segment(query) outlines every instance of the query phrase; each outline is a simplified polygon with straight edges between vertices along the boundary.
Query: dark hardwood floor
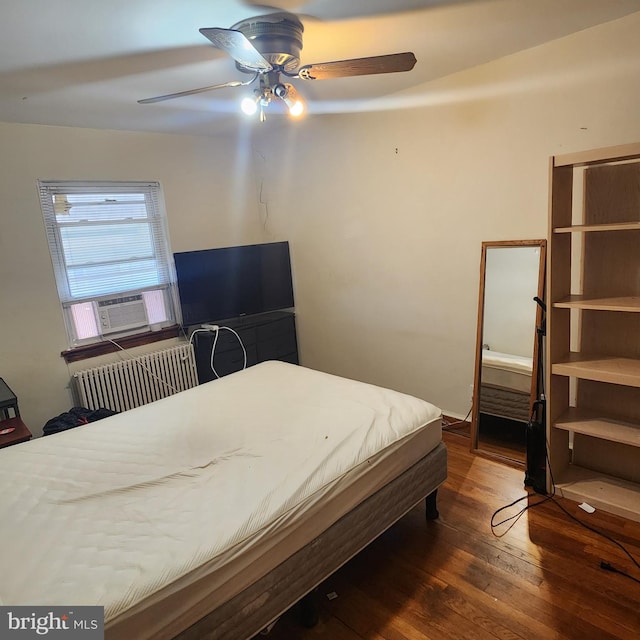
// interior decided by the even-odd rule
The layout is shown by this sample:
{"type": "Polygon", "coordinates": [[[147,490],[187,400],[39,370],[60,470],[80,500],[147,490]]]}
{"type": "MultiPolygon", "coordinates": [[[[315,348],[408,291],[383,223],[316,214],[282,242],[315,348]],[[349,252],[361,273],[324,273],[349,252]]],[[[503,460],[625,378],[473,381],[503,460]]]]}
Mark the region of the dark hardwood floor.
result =
{"type": "MultiPolygon", "coordinates": [[[[426,523],[423,504],[417,507],[318,588],[316,597],[320,603],[320,622],[312,629],[301,628],[292,612],[285,614],[266,637],[272,640],[417,640],[475,640],[560,639],[603,640],[640,638],[640,583],[601,568],[602,559],[640,580],[640,571],[617,546],[576,523],[551,501],[531,509],[516,520],[492,533],[490,522],[493,511],[524,495],[523,471],[470,453],[468,438],[447,432],[444,437],[449,453],[449,476],[438,497],[440,519],[426,523]]],[[[640,562],[640,524],[601,512],[588,515],[573,502],[557,499],[571,514],[619,541],[640,562]]],[[[518,513],[515,507],[497,519],[518,513]]],[[[541,500],[535,493],[529,503],[541,500]]]]}

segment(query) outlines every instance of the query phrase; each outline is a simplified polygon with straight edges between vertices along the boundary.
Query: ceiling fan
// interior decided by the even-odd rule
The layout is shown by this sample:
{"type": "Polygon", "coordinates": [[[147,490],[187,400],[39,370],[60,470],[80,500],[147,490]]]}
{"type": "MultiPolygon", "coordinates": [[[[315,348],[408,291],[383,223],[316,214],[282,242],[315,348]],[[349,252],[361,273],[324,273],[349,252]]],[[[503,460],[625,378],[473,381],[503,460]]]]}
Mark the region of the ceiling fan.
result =
{"type": "Polygon", "coordinates": [[[234,59],[238,71],[252,76],[245,81],[237,80],[200,88],[139,100],[139,104],[148,104],[228,87],[247,86],[258,80],[258,85],[251,98],[244,98],[242,108],[245,113],[254,113],[259,109],[261,122],[265,119],[264,109],[275,99],[284,102],[293,116],[300,115],[304,110],[304,103],[293,84],[287,79],[320,80],[355,76],[409,71],[415,66],[416,59],[413,53],[408,52],[299,66],[303,40],[303,25],[296,15],[284,11],[254,17],[238,22],[230,28],[203,28],[199,30],[215,47],[224,51],[234,59]]]}

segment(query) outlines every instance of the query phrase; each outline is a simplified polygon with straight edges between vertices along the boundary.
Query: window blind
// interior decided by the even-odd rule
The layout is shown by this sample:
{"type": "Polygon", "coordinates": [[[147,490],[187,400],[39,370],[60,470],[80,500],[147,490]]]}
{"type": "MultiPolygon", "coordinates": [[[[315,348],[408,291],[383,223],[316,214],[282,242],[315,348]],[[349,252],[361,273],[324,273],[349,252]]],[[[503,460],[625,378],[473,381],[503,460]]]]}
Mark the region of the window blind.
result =
{"type": "Polygon", "coordinates": [[[60,300],[64,303],[77,302],[111,294],[120,294],[171,284],[171,257],[167,239],[166,224],[161,205],[159,184],[155,182],[73,182],[39,181],[40,197],[60,300]]]}
{"type": "Polygon", "coordinates": [[[45,226],[60,300],[71,347],[86,344],[106,334],[129,335],[168,325],[175,321],[177,305],[174,270],[166,225],[166,217],[159,182],[93,182],[39,181],[38,185],[45,226]],[[135,307],[131,307],[127,322],[117,315],[115,306],[103,306],[124,304],[130,299],[142,301],[135,307]]]}

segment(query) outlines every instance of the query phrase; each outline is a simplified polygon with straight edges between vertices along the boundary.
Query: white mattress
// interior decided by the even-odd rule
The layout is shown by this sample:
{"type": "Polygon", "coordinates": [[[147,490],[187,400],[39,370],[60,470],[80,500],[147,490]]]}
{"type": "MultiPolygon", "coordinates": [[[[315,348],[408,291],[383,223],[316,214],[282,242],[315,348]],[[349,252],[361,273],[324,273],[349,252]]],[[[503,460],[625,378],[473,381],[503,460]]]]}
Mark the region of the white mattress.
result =
{"type": "Polygon", "coordinates": [[[142,606],[173,583],[191,582],[247,553],[318,505],[324,494],[335,494],[362,480],[364,471],[384,462],[388,453],[431,426],[428,438],[421,436],[420,455],[424,455],[440,441],[440,410],[429,403],[400,393],[279,362],[269,362],[96,423],[0,450],[0,483],[5,489],[0,495],[0,602],[6,605],[33,604],[47,605],[92,604],[104,606],[107,624],[142,606]]]}
{"type": "Polygon", "coordinates": [[[527,374],[531,375],[533,366],[533,357],[519,356],[514,354],[510,354],[484,349],[482,352],[482,362],[483,366],[514,372],[527,374]]]}
{"type": "Polygon", "coordinates": [[[526,357],[489,350],[482,350],[482,363],[481,384],[495,386],[529,393],[531,392],[533,357],[526,357]]]}

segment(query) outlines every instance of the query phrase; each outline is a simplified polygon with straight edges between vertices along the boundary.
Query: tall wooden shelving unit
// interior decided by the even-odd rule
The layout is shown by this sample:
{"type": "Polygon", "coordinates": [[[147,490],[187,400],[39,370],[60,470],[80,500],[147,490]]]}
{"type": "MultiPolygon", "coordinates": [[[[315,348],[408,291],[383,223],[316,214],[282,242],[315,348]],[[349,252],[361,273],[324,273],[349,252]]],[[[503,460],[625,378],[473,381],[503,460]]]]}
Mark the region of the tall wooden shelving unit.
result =
{"type": "Polygon", "coordinates": [[[547,477],[549,490],[554,481],[558,494],[640,522],[640,147],[639,143],[587,152],[553,157],[551,161],[550,218],[548,261],[548,295],[546,368],[547,430],[549,462],[547,477]]]}

